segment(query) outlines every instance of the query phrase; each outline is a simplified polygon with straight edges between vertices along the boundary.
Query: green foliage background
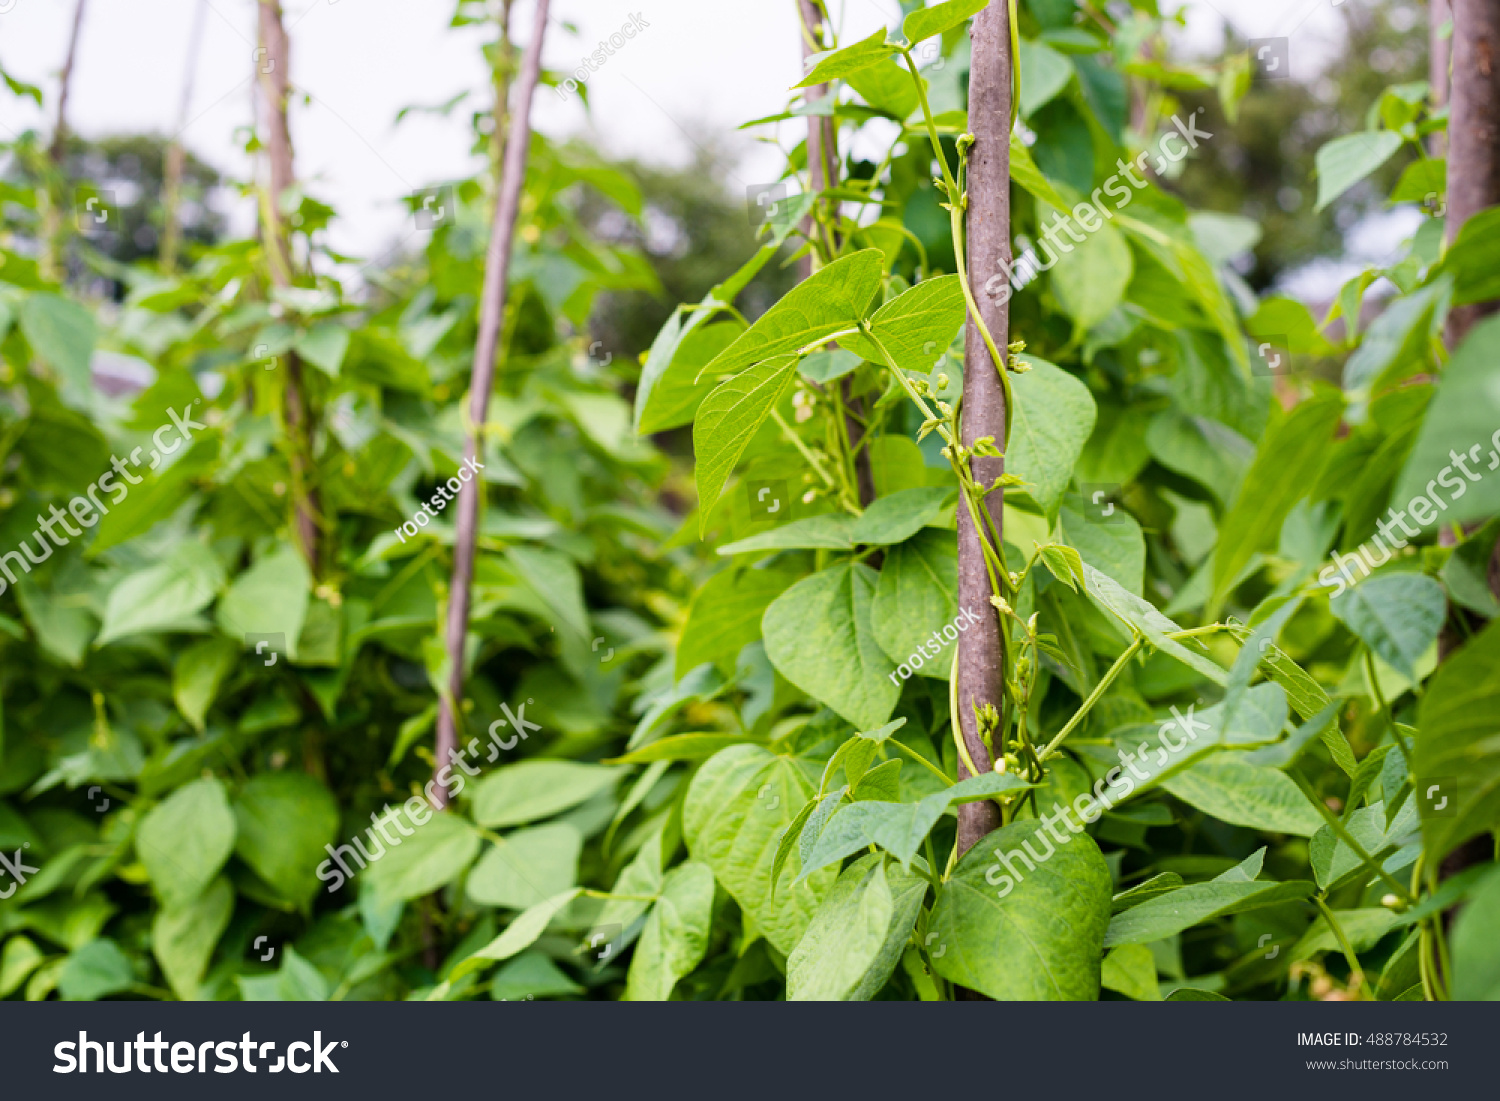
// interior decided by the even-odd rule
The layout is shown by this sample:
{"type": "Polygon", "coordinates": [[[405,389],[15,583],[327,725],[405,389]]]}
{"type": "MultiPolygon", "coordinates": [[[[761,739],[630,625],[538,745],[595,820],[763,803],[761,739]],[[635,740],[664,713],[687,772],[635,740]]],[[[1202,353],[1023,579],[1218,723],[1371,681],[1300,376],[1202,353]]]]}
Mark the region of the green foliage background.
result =
{"type": "MultiPolygon", "coordinates": [[[[1257,299],[1230,266],[1263,239],[1253,220],[1184,205],[1231,134],[1189,159],[1181,191],[1162,173],[1011,301],[1013,421],[997,580],[1008,653],[1006,699],[987,729],[1002,771],[957,779],[946,648],[908,679],[897,668],[958,615],[953,528],[967,497],[943,448],[962,380],[964,299],[941,178],[960,166],[973,0],[951,0],[907,19],[905,47],[938,40],[921,93],[880,36],[824,58],[842,139],[863,127],[890,147],[882,164],[845,157],[832,196],[797,195],[806,150],[789,157],[792,197],[753,241],[702,165],[680,177],[607,165],[585,148],[534,137],[496,391],[484,429],[484,508],[463,709],[477,769],[451,810],[382,843],[383,856],[335,891],[328,854],[428,783],[453,535],[443,515],[406,541],[393,533],[458,468],[493,179],[457,183],[455,209],[411,255],[350,274],[323,242],[332,211],[307,194],[284,194],[304,268],[324,272],[276,292],[261,244],[204,227],[180,272],[69,233],[61,281],[43,263],[48,223],[72,186],[31,133],[10,144],[0,291],[0,555],[136,449],[151,453],[172,409],[203,425],[75,540],[0,592],[0,849],[39,869],[0,902],[0,997],[87,999],[949,998],[961,986],[998,998],[1496,997],[1499,645],[1485,570],[1495,542],[1500,482],[1470,479],[1443,519],[1472,522],[1440,545],[1432,526],[1370,577],[1330,600],[1329,554],[1368,542],[1383,517],[1454,466],[1449,447],[1490,449],[1500,410],[1482,353],[1493,323],[1450,352],[1437,337],[1451,306],[1494,296],[1493,210],[1474,219],[1449,249],[1431,216],[1388,268],[1351,281],[1326,319],[1287,298],[1257,299]],[[310,568],[291,540],[294,482],[281,408],[291,352],[305,364],[326,554],[310,568]],[[1105,787],[1115,805],[1002,894],[996,856],[1045,842],[1036,814],[1105,787]],[[148,363],[156,379],[140,393],[109,398],[90,382],[90,359],[102,351],[148,363]],[[954,809],[995,800],[1006,824],[958,860],[954,809]],[[689,228],[683,248],[649,256],[640,218],[652,202],[689,228]],[[1161,726],[1187,712],[1208,732],[1182,759],[1152,756],[1161,726]],[[1397,292],[1366,331],[1348,325],[1377,275],[1397,292]],[[541,730],[502,749],[494,724],[521,709],[541,730]],[[1454,814],[1436,813],[1427,783],[1453,781],[1454,814]],[[257,632],[286,636],[273,665],[253,648],[257,632]],[[1275,378],[1262,367],[1271,346],[1296,368],[1275,378]],[[1122,792],[1122,753],[1146,769],[1122,792]],[[792,253],[817,271],[793,290],[792,253]],[[1440,911],[1468,898],[1450,933],[1440,911]]],[[[1158,60],[1163,18],[1150,0],[1109,21],[1062,0],[1020,4],[1022,138],[1011,143],[1017,251],[1203,102],[1226,120],[1258,117],[1244,52],[1209,65],[1158,60]]],[[[1399,201],[1417,201],[1418,140],[1444,124],[1415,86],[1371,90],[1363,126],[1315,156],[1320,208],[1390,175],[1399,201]]]]}

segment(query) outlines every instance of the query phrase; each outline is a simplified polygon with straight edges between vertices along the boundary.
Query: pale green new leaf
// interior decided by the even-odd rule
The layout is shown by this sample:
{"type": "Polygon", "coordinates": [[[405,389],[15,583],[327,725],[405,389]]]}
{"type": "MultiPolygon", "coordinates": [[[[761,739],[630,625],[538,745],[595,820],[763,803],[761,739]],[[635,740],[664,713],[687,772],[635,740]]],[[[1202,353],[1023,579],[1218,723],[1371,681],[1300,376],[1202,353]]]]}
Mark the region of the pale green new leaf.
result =
{"type": "Polygon", "coordinates": [[[815,62],[808,75],[793,88],[808,88],[850,75],[889,57],[894,51],[893,47],[887,44],[887,31],[882,27],[865,39],[845,48],[816,55],[806,60],[815,62]]]}
{"type": "Polygon", "coordinates": [[[948,0],[928,7],[919,7],[906,16],[902,25],[902,33],[908,44],[913,45],[927,38],[947,31],[959,25],[984,9],[989,0],[948,0]]]}
{"type": "Polygon", "coordinates": [[[927,278],[883,305],[869,320],[871,336],[861,333],[840,338],[840,346],[870,361],[888,366],[886,355],[901,369],[920,374],[928,374],[954,340],[965,319],[965,305],[960,278],[956,275],[927,278]]]}
{"type": "Polygon", "coordinates": [[[577,828],[567,823],[550,823],[513,832],[488,848],[467,876],[466,887],[469,898],[480,905],[525,910],[571,887],[576,883],[578,861],[583,839],[577,828]]]}
{"type": "Polygon", "coordinates": [[[1404,144],[1401,135],[1392,131],[1365,131],[1335,138],[1321,147],[1315,156],[1318,192],[1314,213],[1319,212],[1351,187],[1382,166],[1404,144]]]}
{"type": "Polygon", "coordinates": [[[836,260],[793,288],[702,370],[705,375],[734,374],[751,365],[813,345],[842,330],[852,329],[859,323],[880,285],[883,271],[883,253],[877,249],[865,249],[836,260]]]}

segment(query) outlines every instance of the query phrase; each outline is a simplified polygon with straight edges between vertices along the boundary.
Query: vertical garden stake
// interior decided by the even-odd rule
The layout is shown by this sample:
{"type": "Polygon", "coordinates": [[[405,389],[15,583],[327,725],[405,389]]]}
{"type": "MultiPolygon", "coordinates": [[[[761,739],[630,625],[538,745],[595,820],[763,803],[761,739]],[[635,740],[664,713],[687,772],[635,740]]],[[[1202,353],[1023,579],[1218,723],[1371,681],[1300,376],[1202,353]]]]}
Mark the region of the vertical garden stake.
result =
{"type": "MultiPolygon", "coordinates": [[[[477,459],[493,382],[501,325],[505,311],[510,254],[524,181],[530,137],[529,114],[541,67],[541,50],[548,16],[549,0],[538,0],[532,37],[525,51],[518,80],[518,99],[507,138],[486,263],[470,389],[470,423],[465,450],[466,459],[477,459]]],[[[435,769],[440,769],[455,751],[464,679],[464,656],[478,525],[480,485],[478,478],[464,484],[459,494],[452,578],[448,604],[446,646],[450,664],[449,683],[441,699],[435,747],[435,769]]],[[[435,787],[439,808],[448,805],[447,790],[441,784],[435,787]]]]}

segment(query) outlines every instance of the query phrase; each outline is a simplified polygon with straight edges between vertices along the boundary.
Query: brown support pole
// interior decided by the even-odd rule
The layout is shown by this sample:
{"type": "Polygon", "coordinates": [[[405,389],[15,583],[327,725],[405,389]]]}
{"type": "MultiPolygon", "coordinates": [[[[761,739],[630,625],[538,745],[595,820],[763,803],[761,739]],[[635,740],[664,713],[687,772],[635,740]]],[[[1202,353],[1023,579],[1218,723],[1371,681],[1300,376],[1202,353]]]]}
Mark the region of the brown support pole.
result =
{"type": "MultiPolygon", "coordinates": [[[[283,193],[295,183],[293,152],[288,123],[289,76],[289,38],[284,28],[280,0],[258,0],[259,47],[256,58],[258,85],[264,107],[265,143],[270,180],[260,202],[264,241],[272,283],[278,288],[292,285],[294,263],[286,220],[279,206],[283,193]]],[[[321,508],[315,478],[313,455],[314,432],[301,360],[294,351],[286,354],[287,379],[283,401],[283,417],[288,437],[292,492],[293,526],[299,547],[314,578],[321,574],[320,546],[321,508]]]]}
{"type": "MultiPolygon", "coordinates": [[[[975,17],[972,27],[972,60],[969,81],[969,129],[974,138],[967,177],[967,271],[983,319],[1002,354],[1008,343],[1008,295],[988,293],[985,285],[996,275],[1010,271],[1009,141],[1012,86],[1009,21],[1006,0],[994,0],[975,17]]],[[[991,591],[979,533],[967,508],[958,508],[959,604],[981,620],[958,641],[958,713],[965,744],[977,768],[987,771],[992,763],[975,721],[974,704],[988,704],[1002,710],[1004,655],[999,614],[990,601],[991,591]]],[[[971,317],[966,332],[961,439],[966,447],[985,435],[1004,441],[1006,412],[1002,380],[981,335],[971,317]]],[[[958,845],[961,854],[1001,823],[997,806],[983,800],[959,806],[958,845]]],[[[990,484],[1004,472],[1003,458],[975,457],[970,464],[977,483],[990,484]]],[[[1002,525],[1003,490],[996,490],[985,500],[998,532],[1002,525]]],[[[969,774],[960,760],[959,779],[969,774]]]]}
{"type": "MultiPolygon", "coordinates": [[[[548,18],[549,0],[538,0],[532,38],[525,49],[518,84],[518,100],[505,146],[502,176],[497,196],[487,256],[470,390],[470,429],[465,448],[466,459],[477,460],[494,377],[500,332],[505,311],[512,240],[523,188],[531,134],[528,116],[541,69],[541,50],[548,18]]],[[[470,609],[470,593],[476,550],[481,488],[479,477],[463,485],[458,497],[453,572],[448,604],[446,643],[451,666],[448,689],[441,700],[435,747],[435,770],[450,764],[456,754],[464,681],[464,648],[470,609]]],[[[440,783],[435,787],[439,809],[448,806],[448,790],[440,783]]]]}

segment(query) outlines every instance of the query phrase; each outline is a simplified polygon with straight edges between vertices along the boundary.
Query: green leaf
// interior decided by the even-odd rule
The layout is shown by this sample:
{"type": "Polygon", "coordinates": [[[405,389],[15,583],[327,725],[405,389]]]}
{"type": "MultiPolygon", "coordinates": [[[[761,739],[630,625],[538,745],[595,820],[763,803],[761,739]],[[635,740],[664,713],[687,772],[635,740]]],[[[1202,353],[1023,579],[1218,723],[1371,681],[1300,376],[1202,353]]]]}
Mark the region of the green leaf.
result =
{"type": "MultiPolygon", "coordinates": [[[[1094,523],[1066,504],[1059,511],[1059,534],[1080,556],[1082,561],[1109,577],[1134,596],[1142,597],[1146,551],[1143,532],[1136,520],[1117,506],[1110,523],[1094,523]]],[[[1086,585],[1087,579],[1080,569],[1073,575],[1086,585]]]]}
{"type": "Polygon", "coordinates": [[[690,861],[673,869],[665,878],[634,951],[623,1001],[667,1001],[676,983],[695,968],[707,951],[711,930],[715,886],[713,871],[706,864],[690,861]]]}
{"type": "Polygon", "coordinates": [[[968,630],[969,618],[960,616],[957,601],[957,547],[952,533],[934,529],[923,531],[888,550],[877,584],[870,614],[871,631],[884,653],[897,665],[903,664],[923,675],[947,681],[951,671],[952,646],[957,644],[941,636],[944,627],[956,624],[955,629],[968,630]],[[920,663],[908,663],[916,655],[920,663]]]}
{"type": "Polygon", "coordinates": [[[173,697],[180,711],[198,731],[203,731],[205,717],[224,679],[231,670],[242,652],[242,647],[231,640],[215,637],[191,645],[180,654],[174,666],[172,684],[173,697]]]}
{"type": "Polygon", "coordinates": [[[801,866],[797,853],[790,854],[772,892],[772,874],[777,845],[784,831],[815,792],[811,762],[773,755],[760,746],[744,745],[724,750],[704,764],[693,778],[682,810],[683,834],[694,859],[709,864],[718,880],[779,952],[791,953],[837,877],[832,870],[820,872],[794,885],[801,866]]]}
{"type": "Polygon", "coordinates": [[[547,997],[565,997],[584,993],[584,988],[575,983],[546,955],[538,951],[528,951],[515,958],[497,971],[490,985],[490,996],[493,1001],[517,1001],[525,999],[547,997]]]}
{"type": "Polygon", "coordinates": [[[1391,131],[1366,131],[1335,138],[1321,147],[1315,157],[1318,192],[1314,213],[1319,212],[1355,184],[1382,166],[1404,144],[1401,135],[1391,131]]]}
{"type": "Polygon", "coordinates": [[[351,331],[344,326],[333,322],[321,322],[296,339],[294,347],[304,360],[318,368],[331,377],[338,377],[340,369],[351,342],[351,331]]]}
{"type": "Polygon", "coordinates": [[[328,980],[314,964],[304,958],[293,946],[287,945],[280,969],[273,974],[256,976],[236,976],[242,999],[246,1001],[306,1002],[320,1002],[329,1000],[331,989],[328,980]]]}
{"type": "Polygon", "coordinates": [[[1059,303],[1081,332],[1090,329],[1105,319],[1122,301],[1134,271],[1132,253],[1124,235],[1110,223],[1104,222],[1080,244],[1069,246],[1064,235],[1054,237],[1062,253],[1051,273],[1051,285],[1059,303]]]}
{"type": "Polygon", "coordinates": [[[575,885],[578,861],[583,839],[577,828],[565,823],[553,823],[514,832],[488,848],[469,874],[465,885],[469,898],[479,905],[525,910],[575,885]]]}
{"type": "Polygon", "coordinates": [[[842,330],[855,328],[882,283],[883,253],[877,249],[865,249],[836,260],[793,288],[702,370],[704,375],[734,374],[751,365],[814,345],[842,330]]]}
{"type": "Polygon", "coordinates": [[[1500,317],[1487,318],[1474,327],[1443,370],[1413,446],[1391,497],[1393,506],[1401,510],[1419,530],[1486,518],[1500,511],[1500,479],[1491,474],[1498,452],[1492,436],[1500,422],[1500,381],[1494,369],[1493,350],[1500,345],[1500,317]],[[1420,506],[1421,518],[1409,510],[1430,492],[1436,503],[1420,506]],[[1475,477],[1466,478],[1452,459],[1456,453],[1475,477]]]}
{"type": "Polygon", "coordinates": [[[1322,355],[1332,354],[1336,349],[1321,333],[1315,320],[1306,305],[1293,299],[1280,296],[1273,296],[1262,301],[1256,312],[1245,324],[1246,332],[1257,340],[1273,342],[1264,352],[1279,348],[1288,352],[1322,355]]]}
{"type": "Polygon", "coordinates": [[[1235,868],[1211,881],[1182,887],[1148,900],[1118,914],[1110,921],[1104,942],[1106,946],[1129,944],[1149,944],[1214,918],[1247,911],[1294,899],[1306,898],[1314,893],[1314,885],[1306,880],[1281,883],[1247,878],[1242,868],[1235,868]]]}
{"type": "MultiPolygon", "coordinates": [[[[1355,954],[1371,948],[1394,927],[1399,918],[1393,911],[1380,907],[1335,911],[1338,923],[1355,954]]],[[[1292,948],[1292,959],[1309,959],[1321,952],[1339,952],[1341,948],[1339,939],[1328,925],[1325,917],[1320,914],[1292,948]]]]}
{"type": "Polygon", "coordinates": [[[923,280],[883,305],[869,320],[873,341],[862,332],[839,339],[842,347],[874,363],[887,364],[880,347],[900,369],[927,375],[950,346],[964,323],[966,313],[961,281],[956,274],[923,280]]]}
{"type": "Polygon", "coordinates": [[[1010,174],[1011,180],[1037,199],[1064,214],[1070,213],[1068,204],[1038,167],[1028,148],[1017,132],[1013,131],[1010,137],[1010,174]]]}
{"type": "Polygon", "coordinates": [[[1417,679],[1416,666],[1435,643],[1447,615],[1447,601],[1441,585],[1430,577],[1412,573],[1387,573],[1372,577],[1330,599],[1330,612],[1340,620],[1383,661],[1413,681],[1417,679]]]}
{"type": "Polygon", "coordinates": [[[813,821],[803,836],[803,875],[813,873],[872,844],[891,853],[906,867],[915,858],[923,840],[948,808],[956,803],[975,802],[998,794],[1022,792],[1031,786],[1012,774],[989,772],[975,776],[925,797],[915,804],[866,800],[839,807],[823,824],[813,821]]]}
{"type": "Polygon", "coordinates": [[[675,669],[679,679],[705,662],[720,663],[734,661],[743,648],[761,637],[761,622],[766,609],[789,586],[790,575],[766,569],[728,569],[709,579],[695,596],[677,647],[675,669]]]}
{"type": "Polygon", "coordinates": [[[1452,297],[1452,281],[1444,278],[1411,294],[1398,297],[1371,323],[1358,348],[1345,363],[1343,381],[1347,391],[1366,387],[1378,391],[1406,376],[1418,372],[1431,357],[1433,342],[1440,336],[1452,297]]]}
{"type": "Polygon", "coordinates": [[[785,355],[762,362],[719,385],[702,403],[693,427],[694,452],[696,460],[696,482],[699,495],[700,536],[707,531],[711,512],[740,457],[796,377],[796,356],[785,355]]]}
{"type": "Polygon", "coordinates": [[[548,548],[517,544],[506,549],[506,561],[559,619],[581,637],[590,638],[589,620],[583,596],[581,575],[574,561],[565,554],[548,548]]]}
{"type": "Polygon", "coordinates": [[[894,970],[914,926],[928,885],[923,877],[887,865],[884,857],[873,853],[856,862],[843,872],[787,962],[787,1001],[869,1000],[883,987],[894,970]]]}
{"type": "Polygon", "coordinates": [[[667,323],[648,354],[636,400],[636,431],[640,434],[654,433],[691,422],[701,402],[720,381],[712,375],[698,380],[703,368],[730,345],[746,328],[739,321],[726,321],[695,327],[708,314],[695,312],[685,324],[676,313],[667,323]],[[666,357],[665,364],[659,367],[661,355],[666,357]]]}
{"type": "Polygon", "coordinates": [[[1500,938],[1495,937],[1495,930],[1500,927],[1500,866],[1486,876],[1454,923],[1452,934],[1453,979],[1452,998],[1462,1001],[1500,1001],[1500,938]]]}
{"type": "Polygon", "coordinates": [[[903,21],[902,32],[908,44],[913,45],[925,39],[957,27],[984,9],[989,0],[947,0],[929,7],[920,7],[908,14],[903,21]]]}
{"type": "Polygon", "coordinates": [[[134,972],[130,961],[113,939],[100,938],[91,941],[71,954],[62,969],[58,982],[58,992],[64,1001],[95,1000],[125,991],[135,983],[134,972]]]}
{"type": "Polygon", "coordinates": [[[1235,502],[1221,524],[1213,565],[1215,606],[1228,592],[1228,588],[1257,551],[1276,545],[1283,524],[1295,503],[1310,491],[1342,416],[1344,405],[1341,393],[1325,391],[1306,399],[1267,433],[1235,502]]]}
{"type": "Polygon", "coordinates": [[[307,614],[311,576],[300,554],[289,544],[283,543],[274,551],[259,560],[236,579],[219,602],[218,621],[221,629],[232,638],[244,638],[248,634],[284,634],[287,646],[287,658],[297,658],[296,646],[307,614]]]}
{"type": "Polygon", "coordinates": [[[1105,958],[1102,965],[1101,984],[1104,988],[1116,991],[1136,1001],[1161,1001],[1154,956],[1146,945],[1130,944],[1115,948],[1105,958]]]}
{"type": "Polygon", "coordinates": [[[1436,868],[1446,854],[1469,838],[1500,825],[1500,739],[1495,732],[1495,715],[1500,713],[1500,621],[1495,621],[1444,660],[1428,683],[1420,701],[1413,774],[1417,784],[1428,868],[1436,868]],[[1430,789],[1445,779],[1453,790],[1450,803],[1440,812],[1435,809],[1443,797],[1430,789]]]}
{"type": "Polygon", "coordinates": [[[0,998],[8,998],[46,958],[31,940],[23,935],[12,935],[6,940],[3,954],[0,958],[0,998]]]}
{"type": "Polygon", "coordinates": [[[952,497],[952,491],[941,487],[916,487],[895,492],[879,498],[870,504],[862,516],[853,521],[848,535],[853,543],[867,545],[886,545],[899,544],[915,535],[938,518],[952,497]]]}
{"type": "Polygon", "coordinates": [[[245,784],[234,807],[237,823],[236,854],[283,898],[304,907],[320,889],[316,870],[325,857],[325,847],[336,841],[340,823],[339,805],[325,786],[311,776],[296,771],[277,771],[254,776],[245,784]]]}
{"type": "Polygon", "coordinates": [[[894,60],[886,60],[864,68],[848,76],[847,83],[873,108],[888,114],[898,121],[905,121],[919,108],[919,97],[909,69],[894,60]]]}
{"type": "Polygon", "coordinates": [[[825,83],[850,75],[889,57],[895,51],[887,42],[887,31],[882,27],[863,40],[845,48],[814,55],[805,60],[815,63],[804,79],[793,88],[806,88],[825,83]]]}
{"type": "Polygon", "coordinates": [[[86,397],[92,390],[90,362],[96,338],[96,327],[93,317],[86,309],[59,295],[47,293],[35,293],[26,297],[20,308],[20,328],[36,356],[54,371],[72,393],[86,397]]]}
{"type": "Polygon", "coordinates": [[[1029,484],[1023,492],[1050,516],[1054,515],[1073,476],[1073,470],[1092,431],[1097,411],[1089,388],[1070,373],[1043,360],[1027,355],[1032,370],[1011,378],[1015,405],[1005,469],[1029,484]]]}
{"type": "Polygon", "coordinates": [[[1274,832],[1310,837],[1324,826],[1324,821],[1294,781],[1282,771],[1247,763],[1227,754],[1215,754],[1162,782],[1167,791],[1188,804],[1225,823],[1274,832]]]}
{"type": "Polygon", "coordinates": [[[578,805],[613,786],[622,776],[621,769],[567,760],[528,760],[496,769],[477,781],[471,796],[473,817],[479,825],[492,828],[511,826],[550,817],[578,805]]]}
{"type": "Polygon", "coordinates": [[[107,598],[103,624],[95,645],[100,648],[123,636],[197,625],[196,614],[213,600],[224,579],[223,569],[211,550],[194,538],[177,543],[165,561],[128,575],[115,585],[107,598]]]}
{"type": "MultiPolygon", "coordinates": [[[[1402,841],[1417,825],[1416,801],[1407,798],[1394,820],[1387,826],[1385,801],[1380,801],[1355,811],[1342,822],[1346,831],[1372,859],[1379,860],[1382,855],[1402,841]]],[[[1355,851],[1341,840],[1330,825],[1325,824],[1312,838],[1309,848],[1309,860],[1319,887],[1326,891],[1343,885],[1365,866],[1355,851]]]]}
{"type": "Polygon", "coordinates": [[[135,849],[165,907],[180,908],[193,903],[216,877],[235,847],[236,821],[221,783],[215,779],[198,779],[182,787],[145,814],[136,832],[135,849]]]}
{"type": "Polygon", "coordinates": [[[845,563],[824,570],[793,585],[767,608],[762,623],[767,656],[778,671],[792,683],[860,728],[873,728],[887,721],[900,695],[900,685],[890,679],[895,669],[875,639],[870,622],[870,611],[877,578],[873,570],[861,563],[845,563]]]}
{"type": "Polygon", "coordinates": [[[817,549],[848,550],[853,549],[852,530],[855,520],[844,513],[830,513],[795,520],[720,547],[717,553],[725,556],[771,550],[798,549],[817,549]]]}
{"type": "Polygon", "coordinates": [[[704,759],[731,745],[744,744],[749,740],[742,735],[702,733],[687,733],[663,737],[620,757],[607,759],[609,764],[633,764],[704,759]]]}
{"type": "Polygon", "coordinates": [[[532,945],[539,938],[556,915],[560,911],[582,893],[582,889],[574,887],[528,909],[519,916],[498,936],[483,948],[456,965],[449,974],[448,983],[455,983],[465,975],[482,968],[489,962],[509,959],[532,945]]]}
{"type": "Polygon", "coordinates": [[[935,971],[947,979],[998,1000],[1093,1000],[1098,998],[1103,939],[1110,918],[1111,882],[1108,866],[1094,841],[1086,834],[1062,834],[1069,839],[1059,845],[1032,820],[1008,824],[984,837],[961,859],[938,893],[928,926],[937,936],[930,947],[935,971]]]}
{"type": "Polygon", "coordinates": [[[196,900],[177,909],[164,908],[158,911],[152,926],[152,948],[171,989],[182,1000],[189,1001],[201,999],[199,986],[217,943],[228,925],[234,908],[234,890],[229,880],[221,876],[196,900]]]}
{"type": "Polygon", "coordinates": [[[1072,78],[1074,70],[1067,57],[1043,43],[1023,38],[1019,44],[1020,69],[1021,73],[1020,116],[1029,120],[1034,113],[1053,99],[1064,90],[1072,78]]]}
{"type": "Polygon", "coordinates": [[[429,894],[455,880],[473,860],[480,847],[480,837],[470,824],[452,812],[435,812],[430,820],[416,827],[412,836],[406,837],[392,831],[399,844],[386,844],[371,827],[367,832],[366,845],[373,849],[384,848],[384,853],[365,870],[366,887],[374,892],[379,904],[384,905],[429,894]]]}

